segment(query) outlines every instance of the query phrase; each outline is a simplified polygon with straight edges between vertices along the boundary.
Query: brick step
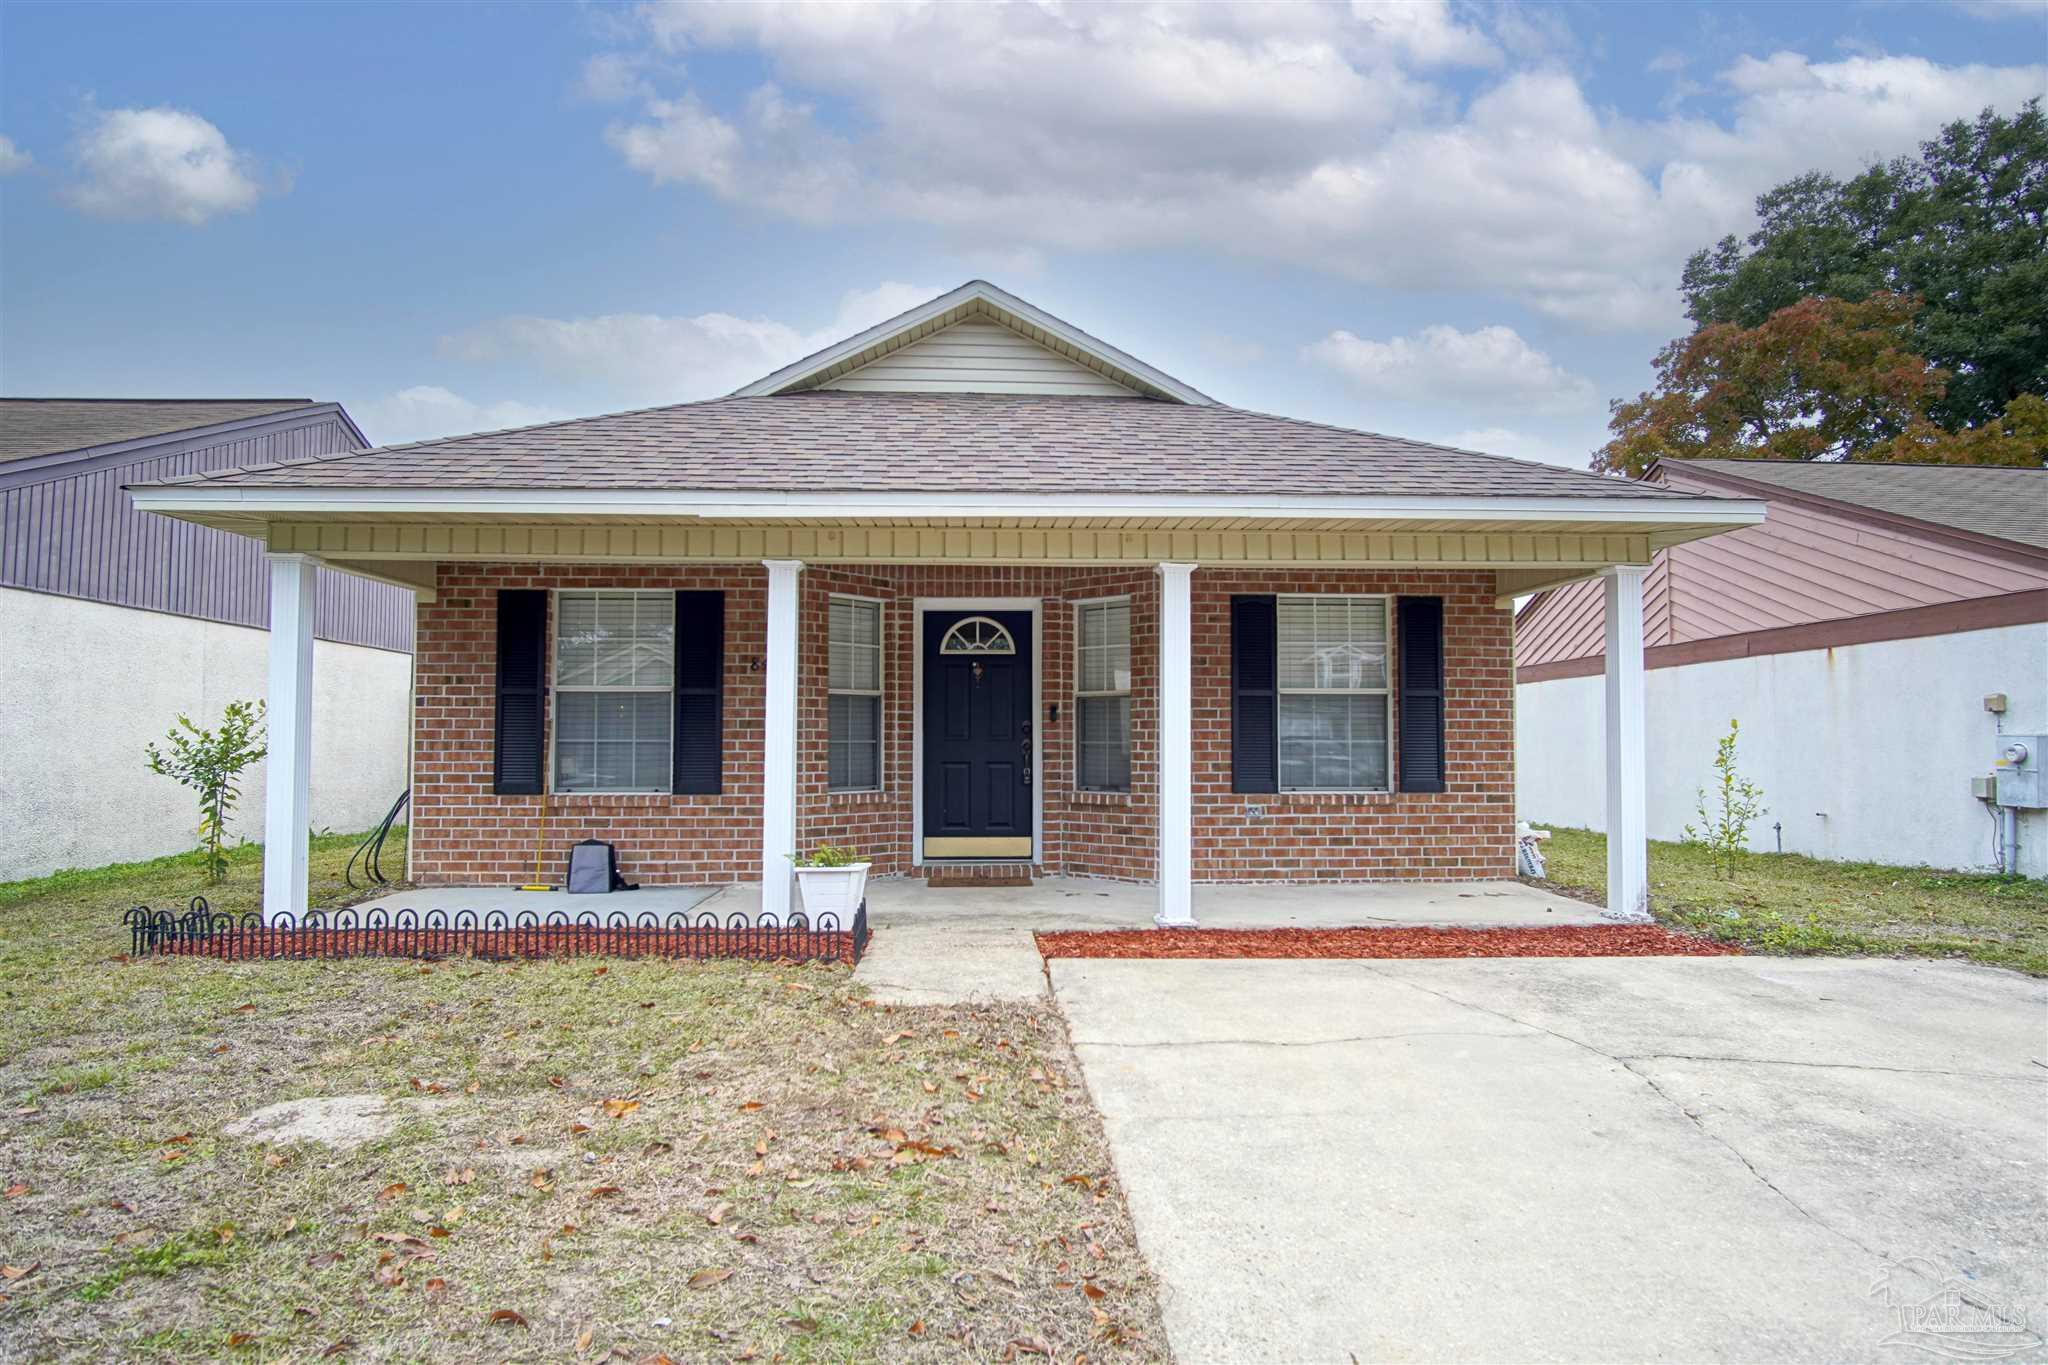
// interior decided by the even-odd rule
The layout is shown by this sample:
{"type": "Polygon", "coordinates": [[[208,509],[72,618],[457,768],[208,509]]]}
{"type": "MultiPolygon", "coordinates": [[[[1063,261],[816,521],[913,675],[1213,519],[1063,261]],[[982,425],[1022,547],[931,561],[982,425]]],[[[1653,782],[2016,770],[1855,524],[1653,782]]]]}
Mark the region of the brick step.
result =
{"type": "Polygon", "coordinates": [[[1015,862],[993,862],[989,863],[951,863],[943,865],[929,865],[924,869],[928,886],[941,889],[967,889],[1009,887],[1028,887],[1032,884],[1030,864],[1015,862]]]}

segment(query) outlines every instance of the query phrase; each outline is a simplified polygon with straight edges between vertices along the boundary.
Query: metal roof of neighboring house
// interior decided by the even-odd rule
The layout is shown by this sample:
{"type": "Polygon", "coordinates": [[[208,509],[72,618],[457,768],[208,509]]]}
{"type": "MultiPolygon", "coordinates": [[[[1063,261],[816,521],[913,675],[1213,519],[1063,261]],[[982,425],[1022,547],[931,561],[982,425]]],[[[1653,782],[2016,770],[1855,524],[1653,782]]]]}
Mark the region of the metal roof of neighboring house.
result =
{"type": "Polygon", "coordinates": [[[168,480],[180,485],[310,489],[544,489],[783,492],[1169,493],[1611,498],[1636,502],[1698,499],[1699,495],[1580,471],[1226,407],[1129,398],[977,394],[803,392],[761,397],[731,397],[168,480]]]}
{"type": "Polygon", "coordinates": [[[43,456],[184,431],[316,405],[315,400],[303,398],[245,399],[104,399],[0,397],[0,462],[43,456]]]}
{"type": "Polygon", "coordinates": [[[2048,469],[1916,464],[1705,459],[1670,462],[1673,468],[1721,476],[1870,509],[1989,537],[2048,549],[2048,469]]]}

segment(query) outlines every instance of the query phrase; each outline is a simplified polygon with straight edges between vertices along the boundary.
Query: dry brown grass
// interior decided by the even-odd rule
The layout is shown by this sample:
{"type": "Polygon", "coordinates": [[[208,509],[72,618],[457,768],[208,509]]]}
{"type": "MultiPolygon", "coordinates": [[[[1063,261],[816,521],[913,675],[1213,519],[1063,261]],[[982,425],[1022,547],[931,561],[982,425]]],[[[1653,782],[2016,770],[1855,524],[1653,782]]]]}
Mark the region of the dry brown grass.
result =
{"type": "MultiPolygon", "coordinates": [[[[0,1018],[0,1184],[8,1187],[0,1262],[29,1272],[0,1285],[0,1358],[273,1359],[357,1359],[833,1359],[1160,1358],[1167,1353],[1155,1296],[1059,1018],[1027,1007],[883,1010],[864,1001],[844,968],[636,962],[223,964],[199,959],[121,963],[112,910],[140,898],[160,902],[180,874],[153,864],[144,871],[0,888],[5,1016],[0,1018]],[[221,1133],[232,1118],[279,1099],[355,1093],[384,1095],[401,1120],[389,1136],[351,1151],[239,1141],[221,1133]]],[[[217,902],[232,909],[249,888],[240,880],[217,902]]],[[[341,856],[328,846],[315,856],[329,876],[341,856]]]]}

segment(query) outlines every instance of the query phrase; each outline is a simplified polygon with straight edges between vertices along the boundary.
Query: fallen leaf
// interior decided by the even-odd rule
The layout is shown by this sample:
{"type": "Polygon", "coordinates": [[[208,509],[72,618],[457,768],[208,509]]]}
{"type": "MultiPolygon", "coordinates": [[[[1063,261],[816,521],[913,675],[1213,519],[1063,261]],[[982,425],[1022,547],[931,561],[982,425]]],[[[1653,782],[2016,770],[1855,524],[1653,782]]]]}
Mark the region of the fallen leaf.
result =
{"type": "Polygon", "coordinates": [[[281,1153],[271,1151],[264,1154],[264,1164],[273,1169],[280,1168],[288,1164],[290,1157],[281,1153]]]}
{"type": "Polygon", "coordinates": [[[331,1358],[342,1354],[356,1345],[355,1340],[344,1338],[329,1345],[321,1354],[321,1358],[331,1358]]]}
{"type": "Polygon", "coordinates": [[[332,1266],[340,1262],[344,1258],[341,1252],[329,1251],[307,1256],[305,1263],[309,1269],[320,1269],[332,1266]]]}
{"type": "Polygon", "coordinates": [[[223,1042],[217,1045],[211,1050],[214,1055],[218,1055],[223,1054],[231,1050],[231,1044],[223,1042]]]}
{"type": "Polygon", "coordinates": [[[1083,1282],[1082,1291],[1086,1297],[1098,1300],[1107,1296],[1107,1291],[1092,1282],[1083,1282]]]}
{"type": "Polygon", "coordinates": [[[615,1196],[620,1193],[620,1187],[612,1185],[595,1186],[589,1193],[588,1198],[595,1199],[615,1196]]]}
{"type": "Polygon", "coordinates": [[[1011,1340],[1010,1344],[1020,1352],[1033,1355],[1051,1356],[1051,1348],[1041,1340],[1035,1337],[1018,1337],[1011,1340]]]}
{"type": "Polygon", "coordinates": [[[393,1265],[379,1268],[374,1274],[375,1281],[382,1286],[395,1288],[403,1287],[405,1281],[397,1266],[393,1265]]]}
{"type": "Polygon", "coordinates": [[[17,1182],[7,1187],[4,1193],[4,1197],[10,1199],[17,1198],[30,1193],[31,1188],[27,1183],[17,1182]]]}
{"type": "Polygon", "coordinates": [[[908,1327],[907,1334],[915,1338],[922,1338],[926,1332],[926,1325],[922,1319],[918,1319],[908,1327]]]}
{"type": "Polygon", "coordinates": [[[536,1169],[532,1174],[528,1182],[535,1190],[546,1191],[552,1188],[552,1180],[553,1172],[549,1169],[536,1169]]]}
{"type": "Polygon", "coordinates": [[[580,1355],[587,1352],[593,1340],[593,1331],[587,1328],[577,1335],[575,1346],[576,1352],[580,1355]]]}
{"type": "Polygon", "coordinates": [[[213,1230],[218,1243],[222,1245],[231,1244],[235,1239],[235,1229],[231,1223],[223,1223],[213,1230]]]}
{"type": "Polygon", "coordinates": [[[761,1101],[750,1101],[742,1103],[739,1107],[739,1112],[748,1112],[757,1111],[765,1107],[761,1101]]]}
{"type": "Polygon", "coordinates": [[[704,1216],[708,1224],[712,1226],[718,1226],[730,1210],[730,1204],[722,1202],[707,1210],[704,1216]]]}
{"type": "Polygon", "coordinates": [[[507,1309],[493,1310],[489,1317],[489,1321],[493,1324],[503,1324],[516,1325],[525,1329],[529,1325],[524,1316],[515,1310],[507,1309]]]}
{"type": "Polygon", "coordinates": [[[625,1117],[641,1107],[641,1102],[637,1100],[607,1099],[603,1104],[604,1113],[616,1120],[625,1117]]]}
{"type": "Polygon", "coordinates": [[[253,1013],[256,1009],[256,1005],[252,1002],[245,1002],[235,1007],[233,1012],[244,1013],[253,1013]]]}
{"type": "Polygon", "coordinates": [[[730,1277],[734,1272],[728,1268],[715,1268],[696,1271],[687,1280],[688,1287],[692,1289],[703,1289],[719,1283],[730,1277]]]}
{"type": "Polygon", "coordinates": [[[225,1341],[229,1348],[239,1348],[247,1345],[255,1340],[254,1334],[245,1332],[231,1332],[225,1341]]]}
{"type": "Polygon", "coordinates": [[[0,1277],[12,1282],[22,1279],[38,1270],[41,1264],[39,1260],[24,1267],[12,1265],[0,1265],[0,1277]]]}
{"type": "Polygon", "coordinates": [[[925,1093],[929,1094],[938,1093],[939,1087],[936,1082],[930,1080],[926,1080],[922,1083],[922,1087],[925,1093]]]}
{"type": "Polygon", "coordinates": [[[444,1176],[444,1184],[450,1186],[468,1185],[475,1180],[475,1172],[473,1168],[463,1168],[459,1169],[451,1168],[444,1176]]]}
{"type": "Polygon", "coordinates": [[[648,1143],[642,1152],[642,1157],[651,1157],[668,1153],[673,1151],[673,1144],[663,1139],[648,1143]]]}
{"type": "Polygon", "coordinates": [[[447,1287],[446,1279],[439,1277],[428,1278],[424,1285],[425,1292],[432,1294],[438,1294],[445,1291],[447,1287]]]}
{"type": "Polygon", "coordinates": [[[377,1196],[379,1202],[388,1202],[406,1193],[410,1187],[405,1182],[394,1182],[382,1189],[377,1196]]]}
{"type": "Polygon", "coordinates": [[[590,1131],[590,1126],[579,1121],[571,1124],[569,1130],[572,1136],[580,1135],[590,1131]]]}

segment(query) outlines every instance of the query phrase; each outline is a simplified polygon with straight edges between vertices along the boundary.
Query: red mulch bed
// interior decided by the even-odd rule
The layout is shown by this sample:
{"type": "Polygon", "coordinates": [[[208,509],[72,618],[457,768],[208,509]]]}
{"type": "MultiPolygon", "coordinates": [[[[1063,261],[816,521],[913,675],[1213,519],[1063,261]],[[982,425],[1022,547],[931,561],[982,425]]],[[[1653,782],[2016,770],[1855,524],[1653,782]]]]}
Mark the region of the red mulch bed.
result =
{"type": "Polygon", "coordinates": [[[1035,935],[1042,955],[1047,958],[1208,959],[1369,959],[1515,957],[1711,956],[1739,954],[1734,946],[1650,925],[1604,925],[1469,929],[1414,927],[1228,930],[1180,929],[1050,932],[1035,935]]]}
{"type": "Polygon", "coordinates": [[[682,930],[580,926],[553,927],[448,931],[425,928],[224,929],[202,938],[172,940],[153,949],[160,954],[242,960],[338,958],[364,956],[436,958],[470,955],[493,960],[548,959],[569,956],[689,959],[738,959],[775,962],[814,961],[854,963],[851,932],[779,931],[771,927],[734,931],[693,926],[682,930]]]}

